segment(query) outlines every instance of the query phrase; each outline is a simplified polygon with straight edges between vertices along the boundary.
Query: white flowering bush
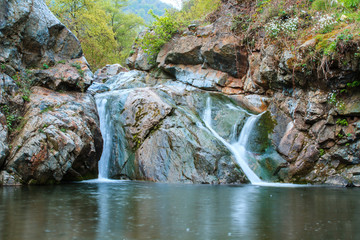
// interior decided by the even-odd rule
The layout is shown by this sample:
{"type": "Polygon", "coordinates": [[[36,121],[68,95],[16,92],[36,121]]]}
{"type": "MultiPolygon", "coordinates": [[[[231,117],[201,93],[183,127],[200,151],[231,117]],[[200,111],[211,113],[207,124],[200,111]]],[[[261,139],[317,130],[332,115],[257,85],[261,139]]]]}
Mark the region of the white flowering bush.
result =
{"type": "Polygon", "coordinates": [[[329,14],[322,15],[319,13],[317,13],[315,17],[314,16],[315,22],[314,26],[312,30],[312,31],[317,32],[326,33],[331,31],[334,26],[338,23],[333,16],[327,15],[329,14]]]}
{"type": "Polygon", "coordinates": [[[265,25],[265,30],[269,36],[274,37],[278,36],[281,33],[288,35],[298,30],[298,25],[299,21],[298,17],[293,17],[295,18],[290,18],[286,20],[281,20],[277,18],[275,18],[265,25]]]}

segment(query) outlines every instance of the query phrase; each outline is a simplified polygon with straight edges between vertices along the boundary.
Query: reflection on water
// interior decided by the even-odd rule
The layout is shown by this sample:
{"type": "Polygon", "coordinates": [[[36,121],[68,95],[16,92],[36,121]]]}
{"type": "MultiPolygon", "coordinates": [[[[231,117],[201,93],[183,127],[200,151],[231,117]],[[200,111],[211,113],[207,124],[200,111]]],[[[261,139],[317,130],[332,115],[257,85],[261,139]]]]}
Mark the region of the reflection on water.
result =
{"type": "Polygon", "coordinates": [[[242,186],[175,185],[123,181],[125,182],[90,183],[53,186],[6,188],[0,189],[0,239],[118,239],[262,239],[360,239],[359,217],[360,209],[358,202],[360,195],[360,189],[324,188],[277,188],[246,185],[242,186]]]}

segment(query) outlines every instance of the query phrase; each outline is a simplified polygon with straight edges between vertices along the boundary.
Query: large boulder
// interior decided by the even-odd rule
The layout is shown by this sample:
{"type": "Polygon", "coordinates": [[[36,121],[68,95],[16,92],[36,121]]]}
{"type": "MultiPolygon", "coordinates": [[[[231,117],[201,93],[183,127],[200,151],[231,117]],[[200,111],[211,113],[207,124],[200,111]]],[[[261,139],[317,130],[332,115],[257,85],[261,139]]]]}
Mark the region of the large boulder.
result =
{"type": "Polygon", "coordinates": [[[20,132],[12,142],[13,146],[6,164],[5,170],[18,182],[25,184],[40,184],[58,182],[65,180],[79,180],[93,178],[97,177],[97,163],[100,158],[102,150],[102,141],[95,102],[90,95],[79,93],[60,93],[39,87],[34,87],[30,96],[31,102],[26,105],[26,110],[21,125],[20,132]]]}
{"type": "Polygon", "coordinates": [[[54,64],[60,60],[78,58],[82,56],[82,51],[80,43],[77,39],[50,11],[43,0],[15,0],[11,1],[1,1],[0,28],[0,62],[8,62],[14,69],[18,69],[22,67],[39,67],[43,64],[54,64]]]}
{"type": "MultiPolygon", "coordinates": [[[[109,176],[113,178],[124,178],[164,182],[205,183],[234,183],[247,182],[246,178],[237,165],[228,149],[208,131],[199,116],[203,113],[203,108],[207,95],[194,89],[188,90],[187,86],[179,83],[175,84],[171,81],[164,85],[159,85],[155,87],[133,87],[133,82],[128,81],[129,76],[134,76],[134,70],[127,73],[120,73],[125,82],[109,80],[106,84],[110,90],[120,85],[124,89],[102,93],[95,96],[103,109],[107,109],[105,114],[108,129],[111,152],[109,165],[110,169],[109,176]],[[128,82],[130,88],[124,90],[128,82]]],[[[230,133],[223,133],[229,137],[230,133]]]]}
{"type": "Polygon", "coordinates": [[[53,90],[62,91],[80,91],[84,92],[91,85],[93,81],[93,75],[85,58],[82,57],[77,59],[67,60],[68,61],[63,60],[56,63],[55,66],[44,69],[33,70],[32,72],[34,80],[33,81],[33,85],[45,87],[53,90]]]}

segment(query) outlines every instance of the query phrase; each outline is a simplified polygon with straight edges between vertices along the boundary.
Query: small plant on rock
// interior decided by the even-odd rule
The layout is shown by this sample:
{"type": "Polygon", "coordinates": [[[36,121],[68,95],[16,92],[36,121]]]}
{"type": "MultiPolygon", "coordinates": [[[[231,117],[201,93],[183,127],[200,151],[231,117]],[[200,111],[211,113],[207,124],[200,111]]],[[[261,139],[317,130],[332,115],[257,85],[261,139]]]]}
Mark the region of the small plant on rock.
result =
{"type": "Polygon", "coordinates": [[[336,121],[336,125],[337,124],[341,126],[348,126],[348,123],[346,119],[339,119],[336,121]]]}

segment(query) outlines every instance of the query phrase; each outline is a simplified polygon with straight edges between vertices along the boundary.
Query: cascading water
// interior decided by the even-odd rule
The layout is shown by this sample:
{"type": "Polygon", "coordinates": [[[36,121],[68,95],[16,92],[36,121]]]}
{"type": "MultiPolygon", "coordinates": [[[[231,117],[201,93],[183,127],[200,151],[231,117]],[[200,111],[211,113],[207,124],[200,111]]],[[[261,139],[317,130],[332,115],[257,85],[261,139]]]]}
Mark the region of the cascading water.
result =
{"type": "Polygon", "coordinates": [[[206,108],[204,114],[203,120],[207,128],[212,132],[214,136],[218,139],[231,151],[235,158],[237,162],[240,166],[249,180],[253,184],[261,184],[263,181],[253,172],[249,166],[246,161],[248,154],[246,150],[246,146],[249,135],[253,127],[260,115],[253,115],[249,117],[242,130],[238,141],[237,141],[232,144],[229,143],[224,139],[212,128],[211,107],[211,99],[210,96],[207,100],[206,108]]]}
{"type": "Polygon", "coordinates": [[[104,143],[103,144],[103,150],[100,161],[99,162],[99,173],[98,178],[101,179],[108,179],[109,177],[109,161],[111,152],[112,138],[109,114],[106,107],[107,103],[107,99],[105,98],[97,98],[96,101],[97,106],[100,120],[100,128],[103,138],[104,143]]]}
{"type": "Polygon", "coordinates": [[[240,136],[236,140],[236,133],[237,127],[235,126],[233,127],[231,135],[234,140],[230,143],[228,142],[217,133],[212,126],[212,119],[211,98],[209,97],[206,102],[206,106],[203,117],[203,120],[206,126],[214,136],[224,144],[228,148],[235,158],[237,162],[240,166],[246,176],[253,185],[267,186],[284,187],[293,187],[300,186],[293,184],[275,183],[265,182],[261,180],[249,166],[247,162],[251,154],[246,150],[248,142],[250,135],[254,130],[255,126],[262,114],[256,115],[251,115],[247,120],[241,131],[240,136]]]}

